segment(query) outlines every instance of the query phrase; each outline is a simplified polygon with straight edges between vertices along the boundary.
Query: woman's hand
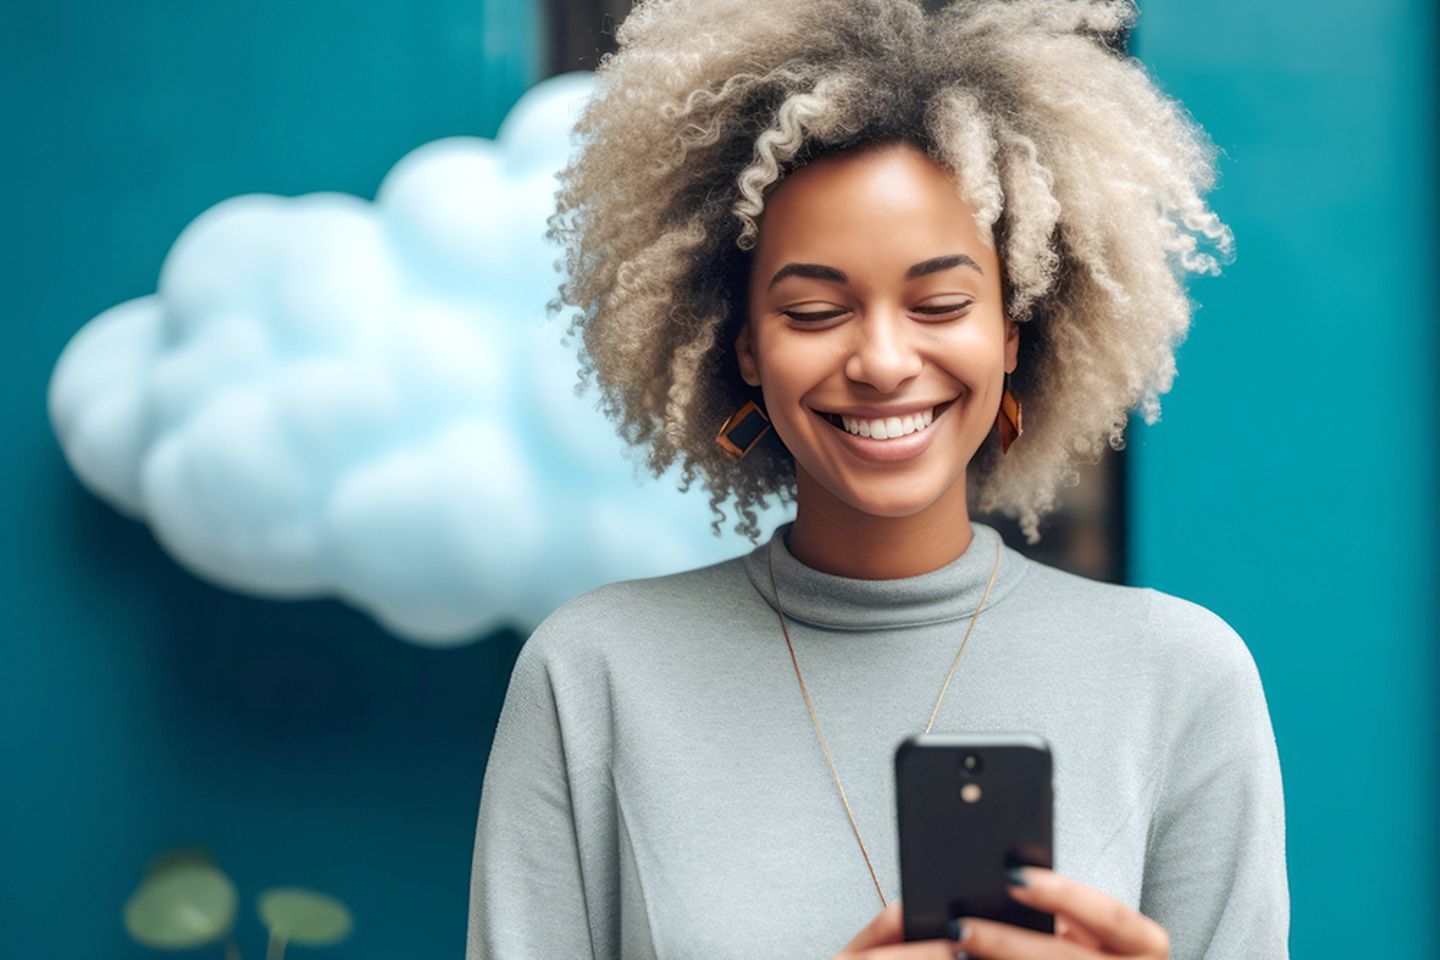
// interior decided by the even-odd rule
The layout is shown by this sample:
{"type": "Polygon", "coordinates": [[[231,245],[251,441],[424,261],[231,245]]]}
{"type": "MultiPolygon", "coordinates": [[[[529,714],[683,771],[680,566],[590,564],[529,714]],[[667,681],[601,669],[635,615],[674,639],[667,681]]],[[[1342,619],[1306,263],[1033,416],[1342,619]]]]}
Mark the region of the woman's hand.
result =
{"type": "Polygon", "coordinates": [[[904,943],[901,903],[897,898],[846,945],[833,960],[952,960],[960,950],[976,960],[1090,960],[1097,957],[1127,957],[1133,960],[1165,960],[1169,957],[1170,939],[1162,926],[1110,895],[1045,868],[1030,866],[1022,869],[1027,885],[1006,887],[1011,896],[1030,907],[1056,915],[1056,932],[1051,935],[988,919],[961,917],[964,936],[959,940],[939,939],[904,943]]]}
{"type": "Polygon", "coordinates": [[[1007,891],[1019,902],[1056,916],[1056,933],[1051,935],[991,920],[961,917],[965,936],[956,942],[969,956],[984,960],[1035,960],[1050,958],[1057,960],[1089,960],[1094,957],[1126,957],[1135,960],[1167,960],[1170,948],[1169,936],[1159,924],[1104,892],[1042,867],[1027,866],[1021,869],[1026,881],[1024,886],[1007,886],[1007,891]]]}

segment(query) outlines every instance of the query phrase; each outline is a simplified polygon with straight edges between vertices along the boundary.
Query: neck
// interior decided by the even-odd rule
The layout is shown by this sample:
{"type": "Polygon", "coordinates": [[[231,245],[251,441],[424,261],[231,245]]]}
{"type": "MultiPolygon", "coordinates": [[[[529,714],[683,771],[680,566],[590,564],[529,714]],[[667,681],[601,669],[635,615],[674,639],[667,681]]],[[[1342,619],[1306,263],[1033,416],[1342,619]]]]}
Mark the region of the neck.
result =
{"type": "Polygon", "coordinates": [[[895,517],[870,514],[838,498],[797,465],[796,518],[784,544],[793,556],[806,565],[820,571],[856,579],[894,579],[920,575],[947,565],[963,554],[974,538],[967,507],[964,478],[933,503],[915,514],[895,517]]]}

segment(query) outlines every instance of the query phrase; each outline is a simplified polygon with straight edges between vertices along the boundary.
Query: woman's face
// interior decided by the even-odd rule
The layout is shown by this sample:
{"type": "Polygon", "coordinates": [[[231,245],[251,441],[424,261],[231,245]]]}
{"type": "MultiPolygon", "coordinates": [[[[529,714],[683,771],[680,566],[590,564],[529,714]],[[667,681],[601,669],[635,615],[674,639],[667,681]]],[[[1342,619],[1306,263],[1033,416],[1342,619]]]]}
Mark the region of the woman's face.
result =
{"type": "Polygon", "coordinates": [[[977,234],[973,207],[963,201],[948,173],[914,145],[902,144],[821,158],[794,171],[767,197],[749,277],[748,317],[735,344],[745,382],[762,388],[765,408],[778,435],[795,458],[801,491],[813,480],[835,498],[864,513],[887,517],[911,516],[950,496],[964,501],[966,465],[994,425],[1006,371],[1015,367],[1019,326],[1004,318],[998,258],[977,234]]]}

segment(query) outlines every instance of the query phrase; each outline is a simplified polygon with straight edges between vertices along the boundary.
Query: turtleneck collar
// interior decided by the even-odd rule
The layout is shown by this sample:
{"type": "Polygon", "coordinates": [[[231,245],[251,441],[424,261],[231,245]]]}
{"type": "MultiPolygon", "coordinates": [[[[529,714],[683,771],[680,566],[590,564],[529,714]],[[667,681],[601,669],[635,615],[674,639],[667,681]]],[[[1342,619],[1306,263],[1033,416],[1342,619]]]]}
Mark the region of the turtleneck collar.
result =
{"type": "Polygon", "coordinates": [[[974,613],[995,568],[996,546],[1000,545],[999,569],[984,608],[988,609],[998,603],[1021,578],[1029,561],[1021,554],[1004,545],[999,533],[991,526],[971,521],[974,538],[963,554],[941,568],[918,575],[894,579],[856,579],[819,571],[794,558],[784,541],[793,525],[793,520],[777,527],[769,540],[743,557],[744,568],[754,586],[769,605],[777,606],[770,579],[770,556],[773,552],[774,575],[780,598],[780,608],[787,618],[830,629],[859,631],[919,626],[971,617],[974,613]]]}

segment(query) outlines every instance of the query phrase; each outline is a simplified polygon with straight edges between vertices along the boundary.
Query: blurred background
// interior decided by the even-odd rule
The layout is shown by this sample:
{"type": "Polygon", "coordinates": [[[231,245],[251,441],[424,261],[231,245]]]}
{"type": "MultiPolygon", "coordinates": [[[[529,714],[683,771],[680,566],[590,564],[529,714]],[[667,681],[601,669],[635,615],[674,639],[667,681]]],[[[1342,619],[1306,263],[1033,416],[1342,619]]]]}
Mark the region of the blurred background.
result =
{"type": "MultiPolygon", "coordinates": [[[[235,940],[249,957],[265,939],[254,897],[275,884],[316,888],[348,904],[355,932],[325,951],[336,957],[457,957],[463,952],[471,847],[484,763],[516,651],[543,612],[597,582],[691,567],[750,549],[741,537],[711,538],[703,496],[638,486],[587,406],[545,407],[571,380],[535,299],[554,282],[534,230],[563,118],[630,4],[624,0],[183,3],[144,0],[113,7],[59,0],[9,9],[0,49],[7,221],[0,264],[16,343],[0,354],[10,468],[3,475],[6,640],[0,670],[0,951],[9,956],[150,956],[121,922],[151,857],[170,846],[204,846],[240,891],[235,940]],[[385,334],[340,332],[286,278],[329,275],[332,300],[362,286],[370,311],[402,310],[422,349],[404,371],[374,368],[385,334]],[[355,423],[337,379],[385,397],[413,382],[440,386],[392,420],[388,408],[355,423]],[[334,260],[272,259],[266,239],[340,237],[334,260]],[[222,388],[244,363],[277,374],[291,392],[257,397],[222,388]],[[288,496],[286,513],[217,514],[258,484],[288,496]],[[643,522],[674,533],[649,555],[604,552],[643,522]],[[206,311],[236,285],[263,293],[239,319],[206,311]],[[343,515],[307,513],[321,484],[347,491],[343,515]],[[386,556],[394,516],[432,535],[386,556]],[[475,481],[416,503],[433,470],[475,481]],[[497,496],[511,516],[473,520],[475,490],[497,496]],[[567,541],[535,517],[568,503],[562,526],[589,539],[567,541]],[[501,452],[480,463],[451,455],[479,438],[501,452]],[[363,243],[378,224],[407,241],[394,251],[363,243]],[[321,458],[304,437],[345,438],[346,449],[321,458]],[[368,443],[384,470],[347,468],[368,443]],[[142,414],[136,382],[166,402],[142,414]],[[527,483],[571,480],[527,502],[527,483]],[[428,251],[461,250],[443,271],[428,251]]],[[[1223,276],[1192,283],[1199,309],[1158,425],[1133,421],[1128,448],[1092,467],[1032,548],[1007,521],[983,516],[1030,556],[1102,579],[1152,586],[1210,606],[1244,636],[1261,670],[1274,719],[1286,787],[1295,956],[1437,957],[1440,943],[1428,913],[1436,896],[1440,552],[1437,469],[1436,12],[1425,0],[1376,0],[1370,4],[1149,0],[1128,44],[1224,150],[1213,205],[1235,230],[1239,257],[1223,276]]]]}

